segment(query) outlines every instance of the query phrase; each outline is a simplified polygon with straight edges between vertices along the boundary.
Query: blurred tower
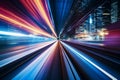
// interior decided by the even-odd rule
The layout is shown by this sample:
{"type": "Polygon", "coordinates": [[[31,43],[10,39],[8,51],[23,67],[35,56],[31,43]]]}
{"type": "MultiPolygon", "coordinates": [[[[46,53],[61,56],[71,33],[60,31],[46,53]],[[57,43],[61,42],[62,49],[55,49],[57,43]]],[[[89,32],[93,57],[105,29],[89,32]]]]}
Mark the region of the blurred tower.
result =
{"type": "Polygon", "coordinates": [[[107,0],[105,4],[102,5],[103,15],[102,13],[103,17],[102,15],[103,19],[103,26],[106,26],[110,24],[111,22],[111,1],[109,0],[107,0]]]}
{"type": "Polygon", "coordinates": [[[112,2],[111,5],[111,23],[117,22],[118,18],[117,20],[118,14],[118,5],[117,4],[119,3],[115,2],[112,2]]]}

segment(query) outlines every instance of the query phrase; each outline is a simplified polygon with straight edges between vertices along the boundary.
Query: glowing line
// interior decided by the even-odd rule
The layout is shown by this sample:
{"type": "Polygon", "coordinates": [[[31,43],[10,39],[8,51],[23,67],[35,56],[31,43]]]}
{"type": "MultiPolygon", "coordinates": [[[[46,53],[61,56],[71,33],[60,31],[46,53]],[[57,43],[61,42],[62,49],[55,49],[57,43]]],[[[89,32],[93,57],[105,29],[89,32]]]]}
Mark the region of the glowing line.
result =
{"type": "Polygon", "coordinates": [[[29,18],[30,23],[29,21],[28,23],[28,20],[25,20],[21,18],[15,14],[5,9],[1,8],[0,7],[1,13],[2,14],[3,14],[10,17],[15,20],[27,25],[32,27],[32,28],[37,29],[39,29],[39,27],[35,25],[32,21],[31,22],[29,18]],[[32,25],[34,24],[34,26],[31,26],[32,25]]]}
{"type": "Polygon", "coordinates": [[[35,8],[35,6],[32,0],[20,0],[27,10],[29,10],[30,14],[34,16],[32,17],[35,17],[35,19],[39,20],[39,16],[35,8]]]}
{"type": "Polygon", "coordinates": [[[69,59],[66,53],[60,44],[60,45],[61,48],[62,54],[63,55],[63,58],[65,63],[65,67],[66,67],[69,77],[69,80],[74,80],[74,76],[75,76],[75,80],[80,80],[80,78],[76,70],[75,70],[75,68],[74,68],[73,64],[71,62],[69,59]],[[73,74],[72,71],[73,71],[73,74]],[[71,68],[70,68],[71,67],[71,68]],[[74,74],[74,75],[73,75],[74,74]]]}
{"type": "Polygon", "coordinates": [[[37,48],[32,47],[34,48],[30,50],[29,50],[17,55],[4,59],[0,61],[0,67],[2,67],[16,60],[21,58],[34,52],[42,48],[47,46],[52,43],[53,43],[53,41],[51,42],[47,43],[49,42],[45,43],[40,44],[42,45],[37,46],[37,48]]]}
{"type": "Polygon", "coordinates": [[[30,50],[34,48],[37,48],[39,44],[40,46],[40,44],[42,43],[35,45],[37,44],[31,44],[30,46],[26,46],[26,47],[18,50],[14,50],[10,52],[6,53],[0,55],[0,61],[3,60],[3,56],[4,58],[5,60],[7,56],[8,59],[8,56],[12,56],[13,54],[13,56],[17,54],[17,55],[22,53],[22,52],[30,50]],[[34,46],[34,47],[33,48],[33,46],[34,46]]]}
{"type": "Polygon", "coordinates": [[[34,0],[34,2],[36,5],[40,15],[41,15],[41,16],[46,22],[52,31],[55,36],[57,36],[52,25],[49,20],[47,15],[45,11],[45,9],[43,5],[42,0],[34,0]]]}
{"type": "Polygon", "coordinates": [[[57,42],[55,43],[49,48],[40,55],[30,64],[16,76],[11,80],[16,80],[20,79],[23,80],[21,79],[28,80],[34,80],[39,71],[43,66],[49,56],[53,54],[53,52],[55,49],[57,45],[57,42]]]}
{"type": "Polygon", "coordinates": [[[43,43],[45,44],[49,44],[49,42],[41,42],[42,43],[37,44],[39,43],[35,44],[33,44],[22,47],[24,48],[18,49],[13,49],[17,47],[10,48],[10,50],[14,50],[7,53],[1,54],[0,57],[0,61],[2,59],[3,61],[2,57],[4,56],[8,57],[6,56],[9,55],[18,54],[31,49],[36,48],[41,45],[41,47],[43,43]]]}
{"type": "Polygon", "coordinates": [[[51,37],[51,35],[49,35],[49,34],[42,31],[41,32],[35,29],[31,28],[31,26],[29,27],[26,25],[17,21],[10,18],[1,14],[0,13],[0,18],[1,18],[11,23],[22,26],[27,29],[31,30],[32,33],[35,34],[40,34],[45,35],[49,37],[51,37]],[[33,31],[34,32],[32,32],[32,31],[33,31]]]}
{"type": "Polygon", "coordinates": [[[0,7],[1,13],[0,14],[0,18],[6,21],[16,25],[20,25],[19,26],[15,26],[15,27],[23,28],[32,33],[35,34],[39,35],[40,34],[46,36],[54,38],[52,37],[54,36],[52,36],[46,32],[39,28],[38,30],[38,28],[35,24],[33,25],[27,22],[21,18],[10,12],[6,10],[4,10],[1,8],[0,7]],[[6,13],[7,13],[7,14],[6,15],[6,13]],[[20,26],[21,26],[22,27],[20,27],[20,26]]]}
{"type": "MultiPolygon", "coordinates": [[[[52,23],[51,23],[52,21],[50,21],[50,16],[49,15],[47,15],[46,11],[45,11],[45,7],[43,6],[43,4],[41,0],[34,0],[34,1],[33,0],[21,0],[22,4],[30,11],[30,13],[32,13],[32,15],[34,15],[36,19],[39,20],[39,18],[38,18],[39,16],[40,15],[45,21],[50,28],[53,33],[56,36],[56,34],[54,30],[52,23]],[[40,14],[38,15],[38,14],[40,14]],[[38,12],[38,13],[37,13],[38,12]]],[[[49,14],[49,11],[48,14],[49,14]]],[[[47,10],[48,11],[48,9],[47,10]]],[[[47,6],[46,7],[47,7],[47,6]]]]}
{"type": "Polygon", "coordinates": [[[34,37],[32,36],[31,36],[19,33],[11,32],[0,31],[0,34],[5,35],[15,36],[22,37],[34,37]]]}
{"type": "Polygon", "coordinates": [[[62,42],[61,43],[68,48],[74,53],[78,56],[82,58],[88,62],[96,68],[106,75],[113,80],[117,80],[117,78],[116,78],[109,73],[104,70],[94,63],[90,60],[88,59],[84,56],[78,52],[76,51],[78,50],[76,50],[72,47],[62,42]]]}

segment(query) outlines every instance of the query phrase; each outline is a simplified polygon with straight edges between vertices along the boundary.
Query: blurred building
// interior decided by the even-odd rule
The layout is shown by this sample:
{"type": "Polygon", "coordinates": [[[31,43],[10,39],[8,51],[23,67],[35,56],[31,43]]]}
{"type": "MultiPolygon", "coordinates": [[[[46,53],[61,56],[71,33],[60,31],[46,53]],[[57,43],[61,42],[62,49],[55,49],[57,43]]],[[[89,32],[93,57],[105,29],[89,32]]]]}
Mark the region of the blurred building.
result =
{"type": "Polygon", "coordinates": [[[90,13],[87,19],[86,19],[84,23],[81,24],[83,25],[81,25],[76,29],[76,33],[75,38],[79,38],[78,34],[79,36],[81,34],[85,31],[87,31],[87,34],[91,36],[93,39],[94,40],[102,40],[104,39],[103,35],[101,39],[101,36],[98,34],[102,34],[100,33],[105,29],[106,31],[106,27],[104,26],[107,26],[120,20],[120,0],[106,0],[106,2],[97,8],[93,11],[92,11],[91,15],[90,13]]]}

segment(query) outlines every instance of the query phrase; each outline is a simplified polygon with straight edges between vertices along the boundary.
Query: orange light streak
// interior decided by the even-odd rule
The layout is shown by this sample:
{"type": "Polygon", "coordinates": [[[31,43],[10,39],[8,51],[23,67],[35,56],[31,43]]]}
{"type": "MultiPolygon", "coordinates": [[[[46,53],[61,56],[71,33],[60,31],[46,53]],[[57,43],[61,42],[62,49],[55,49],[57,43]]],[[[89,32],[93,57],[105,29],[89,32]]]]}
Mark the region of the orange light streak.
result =
{"type": "Polygon", "coordinates": [[[45,9],[41,0],[34,0],[34,2],[39,12],[39,13],[41,16],[46,22],[55,36],[56,38],[57,36],[54,30],[53,26],[50,22],[48,17],[45,11],[45,9]]]}
{"type": "Polygon", "coordinates": [[[19,25],[15,27],[18,27],[22,28],[30,32],[31,33],[38,35],[43,35],[48,37],[52,37],[53,39],[53,36],[52,36],[38,27],[39,26],[33,25],[29,23],[23,19],[8,11],[1,8],[0,9],[1,13],[0,11],[0,18],[4,20],[13,24],[17,25],[19,25]],[[20,27],[20,26],[21,26],[22,27],[20,27]]]}

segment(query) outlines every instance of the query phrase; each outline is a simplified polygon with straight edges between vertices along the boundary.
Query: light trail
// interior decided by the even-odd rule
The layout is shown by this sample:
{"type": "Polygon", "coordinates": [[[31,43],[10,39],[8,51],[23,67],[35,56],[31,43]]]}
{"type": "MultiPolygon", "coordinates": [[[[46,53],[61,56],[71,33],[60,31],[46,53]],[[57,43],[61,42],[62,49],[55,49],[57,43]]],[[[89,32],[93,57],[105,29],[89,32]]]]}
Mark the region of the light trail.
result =
{"type": "Polygon", "coordinates": [[[76,70],[68,57],[62,46],[60,44],[61,52],[62,52],[61,55],[62,55],[64,60],[65,66],[66,67],[69,78],[69,80],[80,80],[80,78],[76,70]]]}
{"type": "MultiPolygon", "coordinates": [[[[0,79],[3,80],[82,80],[119,80],[120,73],[119,66],[120,68],[119,48],[119,35],[119,31],[120,31],[119,27],[120,23],[116,25],[111,26],[104,26],[102,27],[112,28],[107,30],[111,31],[107,36],[105,40],[104,44],[100,44],[89,41],[79,41],[79,39],[75,40],[76,35],[82,30],[77,30],[77,27],[81,27],[78,25],[84,25],[84,19],[88,20],[91,25],[92,21],[88,19],[86,15],[88,15],[89,11],[87,7],[90,9],[95,9],[99,5],[92,6],[92,4],[99,3],[104,0],[93,1],[93,3],[91,1],[79,2],[79,0],[2,0],[0,3],[0,79]],[[78,5],[84,3],[90,6],[84,6],[78,5]],[[11,26],[5,26],[9,24],[11,26]],[[74,27],[74,30],[71,29],[74,27]],[[114,28],[116,29],[114,32],[114,28]],[[18,32],[15,30],[19,30],[18,32]]],[[[101,37],[97,33],[89,36],[89,40],[93,38],[98,39],[96,38],[101,37]]],[[[91,16],[94,18],[96,14],[91,16]]],[[[118,7],[118,4],[113,5],[118,7]]],[[[97,9],[98,14],[100,9],[97,9]]],[[[95,27],[96,31],[99,28],[95,27]]],[[[100,6],[104,8],[104,5],[100,6]]],[[[92,32],[88,30],[88,33],[92,32]]],[[[97,22],[97,18],[96,20],[95,22],[97,22]]],[[[81,29],[83,28],[78,28],[81,29]]]]}
{"type": "Polygon", "coordinates": [[[16,60],[21,58],[34,52],[45,47],[54,42],[55,41],[50,41],[52,42],[41,43],[40,45],[31,47],[34,48],[30,50],[26,50],[20,54],[7,58],[0,61],[0,68],[16,60]]]}
{"type": "Polygon", "coordinates": [[[41,43],[37,44],[39,43],[35,44],[34,44],[23,46],[22,47],[24,48],[17,49],[18,45],[17,47],[10,48],[8,49],[13,50],[11,51],[2,53],[0,56],[0,61],[7,58],[12,56],[15,55],[21,54],[22,52],[30,50],[34,48],[36,48],[41,45],[42,47],[43,45],[41,44],[49,44],[51,42],[45,42],[41,43]]]}
{"type": "Polygon", "coordinates": [[[98,52],[87,49],[88,48],[92,49],[100,50],[110,52],[117,54],[118,54],[120,53],[116,50],[109,49],[106,47],[101,47],[99,44],[101,43],[93,43],[82,41],[75,40],[75,42],[73,39],[72,41],[68,41],[68,42],[73,43],[77,45],[79,45],[87,47],[87,48],[86,48],[82,47],[84,48],[81,47],[81,49],[91,53],[95,55],[103,58],[110,61],[115,63],[120,64],[119,59],[115,58],[114,56],[110,56],[110,53],[108,57],[108,55],[104,55],[103,52],[99,51],[101,52],[98,52]]]}
{"type": "Polygon", "coordinates": [[[52,55],[57,45],[57,42],[55,42],[52,46],[45,51],[40,55],[30,64],[17,75],[11,80],[16,80],[20,79],[23,80],[21,79],[28,80],[34,80],[36,76],[45,63],[49,56],[52,55]]]}
{"type": "Polygon", "coordinates": [[[47,54],[49,54],[48,58],[46,59],[46,61],[44,62],[44,64],[41,69],[39,70],[39,73],[37,73],[37,75],[35,79],[37,80],[39,79],[39,80],[45,80],[46,77],[44,76],[48,74],[50,69],[51,70],[51,65],[53,65],[54,62],[57,62],[53,59],[56,58],[56,56],[58,54],[58,47],[60,46],[57,44],[60,43],[57,40],[56,43],[53,44],[53,47],[50,48],[54,48],[49,50],[47,49],[46,50],[50,51],[47,54]],[[55,44],[55,47],[54,47],[55,44]],[[50,54],[49,53],[50,53],[50,54]]]}
{"type": "Polygon", "coordinates": [[[38,11],[36,10],[35,5],[33,2],[33,0],[20,0],[21,2],[24,6],[34,18],[35,20],[40,21],[40,16],[38,15],[38,11]]]}
{"type": "Polygon", "coordinates": [[[41,16],[45,21],[52,31],[55,36],[56,37],[57,37],[56,33],[51,22],[50,20],[49,22],[49,16],[48,18],[46,11],[45,13],[45,8],[42,2],[42,0],[35,0],[32,2],[34,2],[37,9],[38,12],[39,10],[39,13],[41,16]]]}
{"type": "Polygon", "coordinates": [[[114,80],[118,80],[118,79],[106,71],[104,70],[100,67],[87,58],[83,55],[78,52],[77,50],[72,47],[68,45],[63,42],[61,42],[62,44],[76,55],[85,60],[93,66],[103,73],[111,79],[114,80]]]}
{"type": "MultiPolygon", "coordinates": [[[[24,34],[16,32],[12,32],[4,31],[0,31],[0,35],[5,35],[10,36],[21,37],[34,38],[41,39],[44,38],[42,39],[46,40],[50,38],[37,36],[36,35],[28,34],[24,34]]],[[[13,37],[13,38],[14,38],[15,37],[13,37]]],[[[9,38],[8,37],[8,39],[9,39],[9,38]]]]}
{"type": "Polygon", "coordinates": [[[19,37],[29,37],[34,38],[38,36],[24,34],[20,33],[12,32],[0,31],[1,36],[2,35],[6,35],[19,37]]]}
{"type": "Polygon", "coordinates": [[[42,18],[43,18],[45,22],[51,30],[53,33],[55,37],[57,37],[56,33],[54,29],[53,22],[52,24],[52,19],[50,19],[50,15],[48,9],[48,7],[43,4],[42,0],[33,0],[35,1],[31,0],[21,0],[22,3],[30,13],[30,14],[34,16],[36,20],[37,19],[39,22],[41,17],[42,18]],[[46,11],[47,11],[47,12],[46,13],[46,11]]]}
{"type": "Polygon", "coordinates": [[[9,11],[2,8],[0,8],[0,19],[2,19],[12,24],[16,25],[18,25],[14,27],[18,27],[27,31],[33,34],[38,35],[42,35],[54,38],[54,37],[49,34],[41,29],[36,25],[32,23],[32,24],[26,21],[13,13],[9,11]]]}

